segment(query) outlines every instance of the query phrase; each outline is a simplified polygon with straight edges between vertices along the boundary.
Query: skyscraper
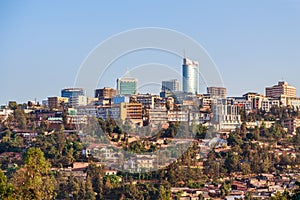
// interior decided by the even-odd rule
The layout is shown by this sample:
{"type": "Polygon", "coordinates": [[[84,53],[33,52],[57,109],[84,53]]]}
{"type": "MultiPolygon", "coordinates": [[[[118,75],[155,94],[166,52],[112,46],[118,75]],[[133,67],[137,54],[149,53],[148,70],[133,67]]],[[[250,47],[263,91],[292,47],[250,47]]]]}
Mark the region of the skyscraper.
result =
{"type": "Polygon", "coordinates": [[[198,93],[199,81],[199,63],[195,61],[189,60],[188,58],[184,58],[183,61],[182,69],[183,77],[183,92],[189,93],[196,94],[198,93]]]}
{"type": "Polygon", "coordinates": [[[161,90],[162,92],[171,91],[169,92],[179,91],[180,89],[180,84],[178,80],[176,79],[171,79],[173,80],[166,81],[162,81],[162,86],[161,90]]]}
{"type": "Polygon", "coordinates": [[[117,81],[117,90],[118,90],[120,95],[128,95],[137,94],[137,90],[138,80],[135,78],[124,77],[122,78],[118,78],[117,81]]]}

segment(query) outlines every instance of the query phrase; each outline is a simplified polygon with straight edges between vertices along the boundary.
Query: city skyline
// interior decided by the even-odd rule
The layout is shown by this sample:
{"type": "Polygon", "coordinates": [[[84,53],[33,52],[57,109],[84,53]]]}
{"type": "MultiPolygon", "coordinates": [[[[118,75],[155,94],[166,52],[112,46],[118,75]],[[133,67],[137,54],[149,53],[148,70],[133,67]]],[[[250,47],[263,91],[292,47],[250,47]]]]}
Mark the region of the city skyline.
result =
{"type": "MultiPolygon", "coordinates": [[[[96,97],[97,90],[102,90],[106,88],[110,89],[114,89],[121,94],[115,94],[117,97],[118,95],[124,97],[124,96],[148,94],[159,95],[164,91],[164,87],[165,82],[176,82],[178,86],[183,85],[184,77],[181,83],[178,79],[165,80],[161,80],[160,90],[159,92],[139,91],[139,87],[135,84],[136,89],[134,89],[135,92],[131,94],[127,93],[122,95],[118,89],[118,82],[123,81],[133,81],[137,83],[138,79],[134,77],[120,77],[116,79],[116,86],[110,86],[108,85],[95,88],[94,89],[95,94],[90,96],[86,94],[85,88],[71,87],[64,87],[58,90],[61,95],[48,95],[41,99],[40,101],[36,99],[28,99],[23,101],[17,102],[20,103],[25,103],[31,101],[37,101],[34,103],[41,103],[49,98],[68,98],[72,97],[72,93],[76,94],[74,97],[82,96],[83,97],[89,97],[91,98],[96,97]]],[[[267,90],[272,88],[277,87],[283,84],[288,87],[293,89],[292,96],[289,97],[299,98],[296,91],[297,91],[295,86],[291,85],[286,81],[278,80],[277,85],[273,84],[266,86],[261,90],[264,92],[256,92],[259,90],[251,91],[246,91],[245,93],[241,93],[235,96],[226,94],[227,88],[218,86],[211,86],[206,88],[202,88],[203,90],[205,89],[206,91],[198,94],[209,94],[214,95],[211,90],[218,90],[217,92],[220,98],[241,97],[248,94],[248,93],[262,95],[266,97],[273,97],[268,95],[268,91],[267,90]],[[223,90],[225,91],[218,91],[223,90]]],[[[9,101],[10,102],[16,101],[13,99],[9,99],[6,103],[0,105],[8,105],[9,101]]],[[[186,92],[182,87],[181,90],[173,90],[176,92],[186,92]]],[[[283,92],[290,92],[290,90],[286,90],[278,91],[278,93],[283,92]]],[[[124,90],[128,91],[132,89],[130,85],[130,88],[124,90]]],[[[280,98],[280,95],[275,97],[276,98],[280,98]]],[[[196,62],[195,60],[190,62],[196,62]]],[[[173,91],[168,89],[167,89],[169,91],[173,91]]],[[[128,74],[128,70],[126,73],[128,74]]]]}
{"type": "MultiPolygon", "coordinates": [[[[208,52],[218,67],[224,81],[224,85],[228,90],[228,96],[235,96],[243,94],[249,91],[264,93],[264,86],[271,86],[281,78],[296,87],[300,87],[300,81],[297,76],[299,69],[298,53],[300,49],[299,33],[300,1],[266,1],[238,2],[234,1],[222,2],[195,2],[191,1],[182,3],[174,4],[170,1],[145,3],[138,2],[120,3],[116,4],[109,2],[103,3],[99,2],[92,6],[89,4],[69,1],[63,2],[29,2],[25,3],[19,2],[7,2],[2,4],[0,24],[3,28],[0,35],[1,45],[0,49],[1,83],[1,92],[0,103],[5,104],[10,100],[15,100],[19,102],[36,99],[40,101],[48,96],[57,96],[61,88],[72,87],[81,63],[93,48],[110,36],[132,28],[153,26],[173,29],[188,35],[201,44],[208,52]],[[178,15],[184,7],[189,9],[189,15],[178,15]],[[114,10],[114,16],[110,15],[110,10],[114,10]],[[167,7],[171,9],[159,9],[167,7]]],[[[180,68],[181,58],[172,59],[154,54],[145,56],[145,54],[122,59],[114,66],[136,66],[146,62],[159,62],[180,68]]],[[[108,80],[98,87],[103,87],[112,83],[108,80]]],[[[206,86],[202,86],[200,92],[205,92],[206,86]]],[[[120,72],[114,71],[117,76],[121,76],[120,72]]]]}

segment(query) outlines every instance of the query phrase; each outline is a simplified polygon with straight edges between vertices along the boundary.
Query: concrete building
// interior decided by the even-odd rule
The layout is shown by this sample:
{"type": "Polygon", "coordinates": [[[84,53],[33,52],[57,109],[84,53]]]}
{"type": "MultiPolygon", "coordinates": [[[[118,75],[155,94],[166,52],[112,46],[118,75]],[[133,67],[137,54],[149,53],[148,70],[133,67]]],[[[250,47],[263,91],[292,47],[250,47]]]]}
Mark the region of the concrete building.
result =
{"type": "MultiPolygon", "coordinates": [[[[243,96],[246,100],[251,102],[251,109],[260,109],[262,106],[262,101],[266,101],[267,100],[265,96],[264,95],[252,92],[250,92],[243,95],[243,96]]],[[[266,106],[266,105],[267,104],[263,105],[266,106]]]]}
{"type": "Polygon", "coordinates": [[[267,87],[266,90],[266,96],[268,97],[277,98],[281,96],[281,95],[285,95],[287,97],[296,97],[296,87],[292,86],[290,86],[287,82],[283,81],[279,81],[278,84],[271,87],[267,87]]]}
{"type": "Polygon", "coordinates": [[[168,111],[168,121],[171,122],[188,122],[189,120],[189,111],[187,110],[172,110],[168,111]]]}
{"type": "Polygon", "coordinates": [[[88,120],[87,121],[87,116],[85,115],[69,115],[68,114],[67,119],[68,124],[72,125],[76,125],[87,124],[88,120]]]}
{"type": "Polygon", "coordinates": [[[199,86],[199,63],[195,61],[189,60],[188,58],[184,58],[183,61],[182,69],[183,81],[183,92],[187,93],[198,94],[199,86]]]}
{"type": "Polygon", "coordinates": [[[237,106],[237,107],[245,109],[246,111],[250,111],[252,108],[252,102],[242,97],[231,97],[232,101],[232,103],[230,104],[237,106]]]}
{"type": "Polygon", "coordinates": [[[130,102],[133,102],[142,103],[143,107],[143,108],[147,109],[154,108],[155,100],[156,98],[160,98],[159,97],[158,95],[148,94],[140,94],[136,95],[132,95],[130,98],[130,102]]]}
{"type": "Polygon", "coordinates": [[[168,122],[168,114],[167,109],[161,109],[157,108],[155,109],[149,109],[149,119],[148,117],[149,122],[147,123],[152,124],[163,124],[167,122],[168,122]]]}
{"type": "Polygon", "coordinates": [[[83,106],[87,105],[87,97],[83,95],[80,95],[76,96],[71,96],[69,99],[69,106],[74,108],[79,106],[83,106]]]}
{"type": "Polygon", "coordinates": [[[87,105],[95,105],[98,100],[98,98],[91,97],[87,97],[87,105]]]}
{"type": "Polygon", "coordinates": [[[243,95],[243,96],[247,101],[251,101],[252,103],[252,99],[260,96],[264,96],[263,95],[253,92],[249,92],[243,95]]]}
{"type": "Polygon", "coordinates": [[[48,105],[49,109],[60,109],[64,108],[62,107],[64,104],[67,105],[69,101],[70,100],[66,97],[48,97],[48,105]]]}
{"type": "Polygon", "coordinates": [[[99,100],[106,99],[110,99],[117,95],[118,93],[118,91],[112,88],[108,87],[105,87],[101,89],[96,89],[95,92],[95,98],[98,98],[99,100]]]}
{"type": "Polygon", "coordinates": [[[97,116],[98,118],[102,118],[103,120],[107,120],[108,118],[115,119],[119,119],[121,116],[121,110],[120,105],[116,104],[116,105],[103,106],[99,106],[97,109],[97,116]]]}
{"type": "Polygon", "coordinates": [[[207,113],[199,112],[199,110],[190,110],[189,113],[189,123],[190,125],[195,124],[202,124],[207,122],[211,122],[210,121],[211,118],[210,113],[207,113]]]}
{"type": "Polygon", "coordinates": [[[213,98],[226,98],[226,88],[222,87],[207,87],[207,94],[208,94],[213,98]]]}
{"type": "Polygon", "coordinates": [[[300,109],[300,98],[294,97],[288,97],[284,95],[281,95],[280,98],[279,98],[282,105],[283,106],[290,106],[294,108],[296,110],[297,108],[300,109]]]}
{"type": "Polygon", "coordinates": [[[287,118],[289,119],[284,119],[282,122],[282,126],[287,129],[289,134],[295,134],[296,132],[296,130],[299,126],[300,128],[300,119],[296,118],[287,118]]]}
{"type": "Polygon", "coordinates": [[[142,126],[143,124],[143,116],[142,103],[121,103],[120,106],[120,117],[123,121],[125,120],[129,120],[133,123],[139,126],[142,126]]]}
{"type": "Polygon", "coordinates": [[[11,113],[12,115],[14,111],[4,107],[5,108],[1,108],[0,111],[0,122],[2,120],[6,120],[11,113]]]}
{"type": "Polygon", "coordinates": [[[97,117],[97,110],[99,106],[88,105],[86,106],[80,106],[76,108],[78,116],[79,115],[86,115],[92,117],[97,117]]]}
{"type": "Polygon", "coordinates": [[[238,112],[238,107],[234,105],[228,105],[226,99],[215,99],[212,105],[213,118],[212,121],[215,125],[216,123],[216,128],[219,130],[233,130],[241,125],[241,117],[238,112]]]}
{"type": "Polygon", "coordinates": [[[117,81],[117,90],[118,90],[120,95],[128,95],[137,94],[138,80],[135,78],[123,77],[125,78],[118,78],[117,81]]]}

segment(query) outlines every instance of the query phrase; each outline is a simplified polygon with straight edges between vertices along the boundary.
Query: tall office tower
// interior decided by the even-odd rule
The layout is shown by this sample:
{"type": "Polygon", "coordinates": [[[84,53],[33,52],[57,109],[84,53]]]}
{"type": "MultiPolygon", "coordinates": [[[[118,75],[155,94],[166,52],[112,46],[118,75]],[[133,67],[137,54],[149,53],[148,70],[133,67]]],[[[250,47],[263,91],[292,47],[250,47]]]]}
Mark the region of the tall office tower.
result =
{"type": "Polygon", "coordinates": [[[208,93],[211,97],[226,98],[226,88],[222,87],[207,87],[207,95],[208,93]]]}
{"type": "Polygon", "coordinates": [[[267,87],[266,90],[266,96],[269,97],[274,97],[272,98],[281,97],[279,96],[283,95],[287,97],[296,97],[296,87],[292,86],[290,86],[287,82],[283,81],[278,82],[278,84],[271,87],[267,87]]]}
{"type": "Polygon", "coordinates": [[[122,78],[118,78],[117,81],[117,90],[118,90],[120,95],[128,95],[137,94],[138,80],[135,78],[124,77],[122,78]]]}
{"type": "Polygon", "coordinates": [[[164,92],[171,91],[169,92],[179,91],[180,89],[180,82],[176,79],[171,79],[173,80],[166,81],[162,81],[162,86],[161,91],[164,92]]]}
{"type": "Polygon", "coordinates": [[[72,97],[85,96],[85,92],[83,88],[65,88],[67,89],[62,89],[61,91],[61,95],[62,97],[66,97],[70,99],[72,97]]]}
{"type": "Polygon", "coordinates": [[[183,61],[182,69],[183,77],[183,92],[188,93],[196,94],[198,93],[199,81],[199,63],[195,61],[189,60],[188,58],[184,58],[183,61]]]}

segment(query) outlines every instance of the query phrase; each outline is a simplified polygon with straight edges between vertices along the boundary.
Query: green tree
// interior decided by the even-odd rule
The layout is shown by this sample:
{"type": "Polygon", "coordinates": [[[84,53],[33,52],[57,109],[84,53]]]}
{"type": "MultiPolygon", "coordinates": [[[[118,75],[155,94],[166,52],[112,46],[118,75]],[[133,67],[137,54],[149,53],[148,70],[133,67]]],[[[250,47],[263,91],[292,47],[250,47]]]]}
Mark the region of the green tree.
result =
{"type": "Polygon", "coordinates": [[[229,153],[226,159],[225,158],[225,163],[224,163],[226,168],[229,173],[236,172],[238,172],[240,168],[239,166],[240,164],[239,157],[236,152],[229,152],[229,153]]]}
{"type": "Polygon", "coordinates": [[[293,193],[292,198],[294,200],[299,200],[300,198],[300,181],[299,183],[297,180],[296,185],[299,187],[293,191],[294,195],[293,193]]]}
{"type": "Polygon", "coordinates": [[[85,194],[85,199],[88,200],[94,200],[96,199],[94,190],[93,190],[91,178],[89,177],[88,176],[85,184],[85,191],[86,189],[85,194]]]}
{"type": "Polygon", "coordinates": [[[171,197],[169,193],[166,188],[162,185],[160,185],[158,189],[158,195],[156,199],[159,200],[169,200],[171,197]]]}
{"type": "Polygon", "coordinates": [[[50,171],[50,163],[45,159],[44,154],[39,148],[34,148],[32,147],[27,150],[24,156],[24,166],[20,169],[13,175],[12,182],[16,189],[17,196],[21,199],[53,199],[55,196],[54,190],[56,182],[53,176],[50,171]]]}
{"type": "Polygon", "coordinates": [[[16,107],[18,108],[14,110],[14,118],[16,119],[18,126],[18,128],[23,129],[21,130],[26,129],[27,124],[26,123],[26,115],[23,109],[19,107],[16,107]]]}
{"type": "Polygon", "coordinates": [[[15,199],[15,189],[11,184],[7,182],[7,178],[6,177],[2,171],[1,169],[0,171],[0,199],[7,200],[11,200],[15,199]]]}
{"type": "Polygon", "coordinates": [[[80,185],[77,180],[73,175],[72,173],[68,179],[68,190],[67,190],[69,195],[72,196],[73,199],[79,199],[78,197],[80,189],[80,185]]]}
{"type": "Polygon", "coordinates": [[[13,101],[10,101],[8,105],[9,109],[13,110],[17,109],[18,105],[17,102],[13,101]]]}
{"type": "Polygon", "coordinates": [[[275,195],[270,198],[272,200],[287,200],[291,199],[290,196],[289,192],[285,190],[283,193],[282,193],[278,191],[274,194],[275,195]]]}
{"type": "Polygon", "coordinates": [[[231,185],[230,182],[223,182],[220,188],[222,197],[224,197],[228,195],[229,195],[231,189],[231,185]]]}

